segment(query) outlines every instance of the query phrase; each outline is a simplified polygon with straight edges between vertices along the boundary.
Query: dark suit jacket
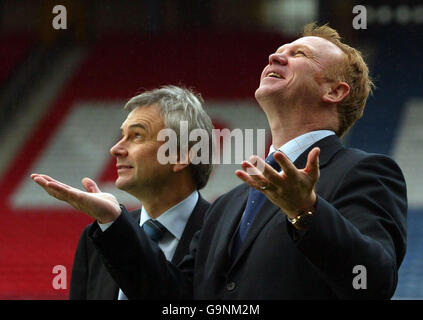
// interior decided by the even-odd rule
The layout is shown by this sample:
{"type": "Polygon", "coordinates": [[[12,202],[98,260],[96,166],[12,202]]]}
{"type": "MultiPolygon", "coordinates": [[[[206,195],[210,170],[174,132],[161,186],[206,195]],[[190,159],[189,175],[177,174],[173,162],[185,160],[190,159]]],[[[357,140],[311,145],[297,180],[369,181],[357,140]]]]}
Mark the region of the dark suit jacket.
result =
{"type": "Polygon", "coordinates": [[[313,145],[295,161],[296,168],[304,168],[308,153],[315,146],[320,147],[320,178],[316,186],[318,198],[312,224],[306,232],[297,232],[280,209],[267,200],[254,220],[237,258],[233,261],[230,254],[235,234],[248,197],[249,187],[244,183],[217,199],[208,210],[201,231],[196,234],[191,244],[191,253],[176,267],[167,263],[154,244],[148,243],[144,232],[122,214],[105,233],[100,233],[94,225],[90,230],[90,235],[107,263],[109,271],[131,299],[155,298],[160,299],[314,299],[391,298],[397,285],[397,272],[406,251],[406,215],[407,209],[406,186],[401,170],[392,159],[386,156],[343,147],[336,136],[329,136],[313,145]],[[365,284],[366,289],[356,289],[353,285],[354,277],[360,277],[359,283],[365,284]],[[122,248],[128,247],[139,254],[129,257],[122,252],[122,248]],[[366,269],[358,272],[353,268],[360,265],[366,269]],[[124,239],[118,236],[123,233],[128,236],[124,239]],[[136,272],[148,268],[149,272],[136,272]],[[131,263],[122,264],[123,260],[131,263]]]}
{"type": "MultiPolygon", "coordinates": [[[[76,250],[70,286],[70,292],[69,299],[74,300],[110,300],[117,299],[119,287],[110,275],[93,243],[91,238],[88,237],[89,225],[84,230],[81,236],[76,250]]],[[[196,205],[187,223],[179,243],[172,259],[172,263],[179,263],[185,255],[189,253],[189,245],[192,238],[196,231],[200,229],[203,221],[204,215],[210,204],[200,196],[196,205]]],[[[139,226],[141,209],[127,213],[128,219],[130,219],[139,226]]]]}

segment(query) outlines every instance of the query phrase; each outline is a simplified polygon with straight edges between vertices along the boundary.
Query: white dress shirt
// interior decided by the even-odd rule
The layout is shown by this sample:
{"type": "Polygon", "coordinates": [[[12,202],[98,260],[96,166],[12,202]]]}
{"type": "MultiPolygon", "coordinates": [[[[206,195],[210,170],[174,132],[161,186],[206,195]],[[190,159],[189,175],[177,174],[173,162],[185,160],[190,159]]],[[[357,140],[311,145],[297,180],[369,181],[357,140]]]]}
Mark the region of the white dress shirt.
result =
{"type": "MultiPolygon", "coordinates": [[[[318,141],[328,136],[336,134],[332,131],[328,130],[318,130],[316,131],[312,131],[299,136],[289,141],[279,148],[278,150],[282,152],[289,158],[291,162],[295,162],[298,157],[311,146],[318,141]]],[[[277,150],[271,144],[268,155],[277,150]]]]}

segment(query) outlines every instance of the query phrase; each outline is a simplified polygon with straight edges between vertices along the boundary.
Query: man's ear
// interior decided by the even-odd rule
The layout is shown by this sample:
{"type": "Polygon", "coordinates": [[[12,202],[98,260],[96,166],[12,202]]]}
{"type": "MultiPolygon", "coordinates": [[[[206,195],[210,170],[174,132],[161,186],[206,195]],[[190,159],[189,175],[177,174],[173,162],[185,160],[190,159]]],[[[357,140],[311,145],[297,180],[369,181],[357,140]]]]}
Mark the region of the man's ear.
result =
{"type": "Polygon", "coordinates": [[[177,163],[173,165],[173,172],[176,173],[181,171],[190,165],[190,158],[189,153],[178,154],[178,159],[177,163]]]}
{"type": "Polygon", "coordinates": [[[173,165],[173,172],[176,173],[181,171],[190,165],[190,163],[183,163],[179,162],[173,165]]]}
{"type": "Polygon", "coordinates": [[[335,83],[330,83],[325,93],[322,98],[323,101],[329,103],[338,103],[342,101],[349,94],[350,90],[350,89],[349,85],[345,82],[333,82],[335,83]]]}

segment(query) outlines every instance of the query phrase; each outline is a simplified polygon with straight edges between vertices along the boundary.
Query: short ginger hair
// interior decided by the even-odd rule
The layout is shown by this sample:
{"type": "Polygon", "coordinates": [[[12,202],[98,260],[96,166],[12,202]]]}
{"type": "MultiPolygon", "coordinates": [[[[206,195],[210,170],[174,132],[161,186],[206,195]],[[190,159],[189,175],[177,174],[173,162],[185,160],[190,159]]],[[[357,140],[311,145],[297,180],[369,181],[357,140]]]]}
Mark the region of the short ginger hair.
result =
{"type": "Polygon", "coordinates": [[[327,40],[331,42],[341,49],[346,56],[341,66],[334,66],[333,70],[329,70],[327,76],[331,79],[338,81],[345,81],[350,87],[350,91],[344,100],[339,103],[337,107],[339,124],[336,133],[340,138],[349,130],[358,119],[362,117],[366,102],[369,95],[375,87],[375,86],[370,76],[368,67],[360,51],[342,42],[340,36],[337,31],[326,24],[319,27],[315,22],[305,25],[302,36],[316,36],[327,40]]]}

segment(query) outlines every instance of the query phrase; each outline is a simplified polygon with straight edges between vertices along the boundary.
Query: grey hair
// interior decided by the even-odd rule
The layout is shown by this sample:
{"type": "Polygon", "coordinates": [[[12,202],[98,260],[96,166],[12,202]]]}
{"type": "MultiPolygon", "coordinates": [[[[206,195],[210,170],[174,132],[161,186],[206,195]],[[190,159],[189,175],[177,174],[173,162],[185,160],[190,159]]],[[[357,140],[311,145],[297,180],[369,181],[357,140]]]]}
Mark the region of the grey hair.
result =
{"type": "MultiPolygon", "coordinates": [[[[188,134],[195,129],[204,129],[208,134],[209,158],[208,163],[190,164],[192,176],[198,190],[203,188],[207,183],[213,169],[212,158],[212,150],[214,145],[213,126],[211,119],[205,111],[202,105],[204,102],[200,94],[195,93],[189,89],[171,85],[167,85],[150,91],[147,91],[130,99],[123,108],[126,110],[131,111],[139,107],[157,105],[160,109],[160,113],[162,117],[165,127],[171,129],[177,134],[178,144],[178,151],[181,138],[180,135],[180,122],[184,121],[188,122],[188,134]]],[[[188,149],[198,142],[188,140],[188,149]]]]}

